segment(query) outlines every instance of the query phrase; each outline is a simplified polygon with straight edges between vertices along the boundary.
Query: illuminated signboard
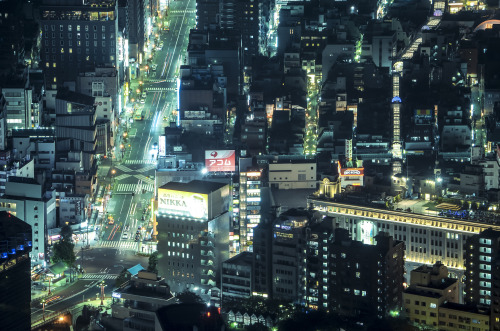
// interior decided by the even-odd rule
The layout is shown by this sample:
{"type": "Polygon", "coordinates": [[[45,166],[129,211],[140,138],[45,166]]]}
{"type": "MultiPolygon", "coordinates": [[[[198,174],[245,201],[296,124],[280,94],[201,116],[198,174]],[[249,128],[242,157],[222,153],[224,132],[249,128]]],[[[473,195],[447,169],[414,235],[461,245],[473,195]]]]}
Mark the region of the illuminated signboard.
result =
{"type": "Polygon", "coordinates": [[[160,135],[158,141],[159,150],[158,153],[159,156],[165,156],[166,154],[166,136],[164,135],[160,135]]]}
{"type": "Polygon", "coordinates": [[[158,188],[158,212],[161,214],[177,215],[177,216],[194,218],[199,219],[208,219],[208,195],[203,194],[158,188]]]}
{"type": "Polygon", "coordinates": [[[341,176],[363,176],[364,174],[364,168],[342,168],[341,171],[341,176]]]}
{"type": "Polygon", "coordinates": [[[205,153],[205,166],[208,172],[235,172],[235,150],[206,150],[205,153]]]}

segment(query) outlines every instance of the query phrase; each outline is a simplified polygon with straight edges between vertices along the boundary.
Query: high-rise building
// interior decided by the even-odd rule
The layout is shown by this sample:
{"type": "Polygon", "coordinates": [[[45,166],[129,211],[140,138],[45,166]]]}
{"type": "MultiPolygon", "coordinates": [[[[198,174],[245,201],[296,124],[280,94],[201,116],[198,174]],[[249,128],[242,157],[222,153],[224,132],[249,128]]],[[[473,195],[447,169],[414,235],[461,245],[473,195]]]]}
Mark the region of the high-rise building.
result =
{"type": "Polygon", "coordinates": [[[196,24],[196,28],[199,30],[208,30],[212,24],[214,27],[217,23],[220,7],[219,0],[196,0],[197,19],[196,24]]]}
{"type": "Polygon", "coordinates": [[[221,29],[231,31],[240,36],[244,54],[249,57],[258,55],[259,51],[259,25],[260,21],[259,16],[259,0],[220,0],[219,17],[219,25],[221,29]]]}
{"type": "Polygon", "coordinates": [[[158,266],[160,274],[165,275],[166,280],[173,292],[180,292],[187,288],[201,296],[204,300],[208,301],[211,295],[210,290],[214,287],[220,285],[220,273],[222,262],[228,259],[229,235],[230,228],[229,207],[229,184],[195,180],[188,183],[170,182],[158,188],[158,213],[156,225],[157,229],[158,249],[161,257],[158,266]]]}
{"type": "Polygon", "coordinates": [[[18,218],[5,211],[0,211],[0,308],[0,320],[2,324],[2,329],[9,330],[30,330],[31,324],[31,312],[30,308],[31,298],[30,259],[30,254],[32,246],[32,231],[31,226],[18,218]]]}
{"type": "Polygon", "coordinates": [[[306,284],[305,266],[306,254],[306,227],[309,221],[310,216],[307,211],[294,209],[290,209],[278,217],[273,226],[272,251],[272,281],[273,286],[272,290],[273,298],[286,300],[299,303],[305,294],[306,284]]]}
{"type": "Polygon", "coordinates": [[[63,153],[76,151],[82,153],[82,164],[84,171],[89,171],[93,169],[94,157],[96,149],[96,120],[95,99],[94,97],[72,92],[66,89],[60,89],[57,94],[56,99],[56,119],[55,123],[57,140],[56,145],[58,153],[63,153]]]}
{"type": "Polygon", "coordinates": [[[252,168],[241,169],[241,164],[240,162],[239,185],[239,209],[238,213],[234,213],[235,220],[238,220],[240,247],[240,251],[252,251],[253,241],[253,229],[261,222],[261,198],[262,174],[260,170],[252,168]]]}
{"type": "Polygon", "coordinates": [[[327,266],[331,274],[328,294],[322,296],[320,303],[327,300],[329,308],[342,315],[353,316],[376,316],[380,318],[386,316],[393,310],[399,311],[402,304],[402,297],[404,277],[404,242],[395,240],[386,233],[382,232],[375,237],[376,245],[364,244],[358,241],[351,240],[349,233],[346,229],[335,229],[335,241],[329,247],[330,260],[327,266]]]}
{"type": "Polygon", "coordinates": [[[117,8],[115,0],[90,0],[82,2],[81,0],[42,0],[40,25],[42,30],[41,51],[41,65],[45,73],[45,86],[47,90],[53,90],[67,82],[74,82],[79,72],[92,71],[97,65],[116,66],[117,60],[116,38],[118,29],[117,8]]]}
{"type": "Polygon", "coordinates": [[[43,185],[37,183],[34,179],[11,176],[6,184],[5,193],[0,199],[0,210],[8,212],[30,225],[32,229],[32,233],[30,237],[33,243],[32,248],[30,251],[31,263],[34,265],[42,264],[45,260],[47,238],[47,230],[52,229],[56,227],[56,202],[55,191],[46,191],[43,185]]]}
{"type": "Polygon", "coordinates": [[[490,228],[477,235],[471,236],[466,243],[466,251],[465,296],[465,302],[477,305],[480,307],[490,307],[491,311],[491,330],[500,330],[500,231],[496,231],[490,228]]]}
{"type": "Polygon", "coordinates": [[[500,256],[499,252],[500,246],[500,232],[491,229],[487,229],[479,234],[471,237],[466,241],[466,268],[465,293],[466,291],[465,301],[473,304],[490,306],[493,294],[492,292],[494,288],[493,277],[494,266],[500,256]]]}

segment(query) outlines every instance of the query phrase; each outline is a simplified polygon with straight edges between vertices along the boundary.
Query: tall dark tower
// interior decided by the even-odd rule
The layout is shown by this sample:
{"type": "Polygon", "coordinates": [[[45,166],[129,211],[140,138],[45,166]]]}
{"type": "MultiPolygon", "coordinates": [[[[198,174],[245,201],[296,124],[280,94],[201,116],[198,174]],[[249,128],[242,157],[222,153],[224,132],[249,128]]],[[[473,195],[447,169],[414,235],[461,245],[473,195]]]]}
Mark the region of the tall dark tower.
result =
{"type": "Polygon", "coordinates": [[[32,233],[31,226],[18,218],[2,210],[0,213],[0,313],[1,329],[8,330],[30,330],[31,326],[30,308],[31,296],[31,287],[30,268],[31,264],[29,255],[32,247],[32,233]]]}

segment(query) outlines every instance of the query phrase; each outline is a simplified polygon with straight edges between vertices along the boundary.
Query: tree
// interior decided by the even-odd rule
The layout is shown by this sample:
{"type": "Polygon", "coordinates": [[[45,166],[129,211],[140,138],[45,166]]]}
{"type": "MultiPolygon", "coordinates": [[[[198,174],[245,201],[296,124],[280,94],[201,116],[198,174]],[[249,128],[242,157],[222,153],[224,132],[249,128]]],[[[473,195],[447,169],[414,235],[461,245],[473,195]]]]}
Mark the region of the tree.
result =
{"type": "Polygon", "coordinates": [[[68,225],[62,225],[60,233],[62,242],[63,241],[70,242],[71,244],[72,240],[73,232],[72,228],[68,225]]]}
{"type": "Polygon", "coordinates": [[[204,302],[201,298],[201,297],[194,293],[186,289],[186,290],[177,294],[176,297],[178,299],[180,303],[204,303],[204,302]]]}
{"type": "Polygon", "coordinates": [[[149,263],[147,269],[148,272],[151,272],[158,273],[157,269],[158,257],[158,252],[156,251],[150,255],[149,259],[149,263]]]}
{"type": "Polygon", "coordinates": [[[57,263],[61,261],[63,262],[69,267],[73,266],[76,260],[76,257],[74,251],[74,244],[70,242],[63,240],[62,240],[54,244],[53,248],[54,254],[52,258],[52,263],[57,263]]]}
{"type": "Polygon", "coordinates": [[[115,287],[117,287],[117,288],[121,286],[130,279],[130,272],[129,274],[126,268],[124,268],[120,273],[117,278],[116,280],[115,287]]]}

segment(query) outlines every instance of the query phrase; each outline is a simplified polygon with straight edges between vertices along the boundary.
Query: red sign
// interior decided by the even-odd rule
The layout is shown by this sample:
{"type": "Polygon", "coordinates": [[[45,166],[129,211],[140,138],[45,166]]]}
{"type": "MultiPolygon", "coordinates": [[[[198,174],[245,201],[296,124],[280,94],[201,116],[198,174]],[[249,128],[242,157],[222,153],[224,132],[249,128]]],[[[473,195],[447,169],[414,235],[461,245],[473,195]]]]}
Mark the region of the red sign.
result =
{"type": "Polygon", "coordinates": [[[363,176],[364,174],[364,168],[342,168],[341,171],[341,176],[363,176]]]}
{"type": "Polygon", "coordinates": [[[208,172],[234,172],[236,168],[235,165],[235,150],[207,150],[205,153],[205,166],[208,172]]]}

